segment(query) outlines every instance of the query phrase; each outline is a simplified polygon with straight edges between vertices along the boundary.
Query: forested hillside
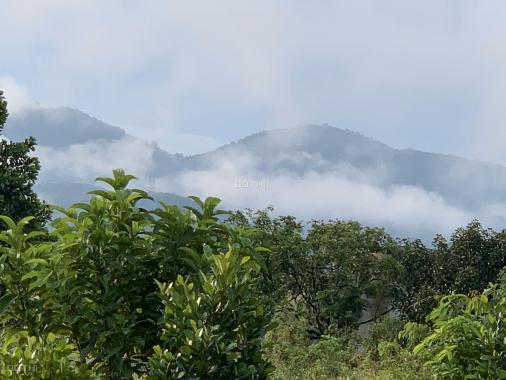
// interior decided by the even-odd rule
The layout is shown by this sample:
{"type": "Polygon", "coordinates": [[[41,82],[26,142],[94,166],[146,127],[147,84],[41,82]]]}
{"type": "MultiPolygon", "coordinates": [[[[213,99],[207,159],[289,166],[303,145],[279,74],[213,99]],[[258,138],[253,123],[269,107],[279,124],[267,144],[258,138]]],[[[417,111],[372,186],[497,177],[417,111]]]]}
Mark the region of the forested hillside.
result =
{"type": "MultiPolygon", "coordinates": [[[[437,234],[429,247],[419,240],[393,238],[382,227],[370,227],[349,220],[314,220],[307,223],[291,215],[277,216],[270,207],[264,210],[222,211],[219,198],[188,197],[180,206],[155,201],[152,195],[131,184],[136,178],[118,169],[111,176],[96,179],[102,185],[90,190],[88,199],[68,207],[52,206],[50,219],[48,206],[39,200],[32,188],[40,168],[37,158],[30,156],[36,141],[29,139],[19,143],[2,140],[0,147],[0,314],[0,379],[410,379],[506,379],[506,231],[487,230],[477,220],[457,230],[447,239],[437,234]],[[146,202],[155,202],[155,207],[145,207],[146,202]]],[[[0,132],[8,115],[5,102],[0,91],[0,132]]]]}

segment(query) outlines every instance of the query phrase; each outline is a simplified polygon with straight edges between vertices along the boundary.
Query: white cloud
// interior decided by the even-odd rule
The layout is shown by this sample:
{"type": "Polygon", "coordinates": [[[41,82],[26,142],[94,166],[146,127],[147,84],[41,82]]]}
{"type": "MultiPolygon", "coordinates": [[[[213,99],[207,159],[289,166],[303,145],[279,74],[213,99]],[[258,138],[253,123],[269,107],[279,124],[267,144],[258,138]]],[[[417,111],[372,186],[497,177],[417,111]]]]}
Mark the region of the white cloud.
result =
{"type": "Polygon", "coordinates": [[[141,140],[127,137],[122,139],[110,142],[99,141],[82,144],[77,144],[61,149],[39,146],[35,154],[40,158],[42,169],[40,176],[41,181],[52,182],[66,181],[71,182],[91,182],[98,176],[110,175],[113,169],[121,168],[130,174],[135,174],[141,180],[145,180],[153,162],[153,153],[156,145],[141,140]]]}
{"type": "Polygon", "coordinates": [[[259,209],[273,204],[277,213],[295,215],[306,220],[326,218],[353,219],[371,225],[385,226],[412,236],[429,236],[439,233],[447,234],[456,228],[464,225],[473,219],[472,214],[447,204],[442,197],[435,193],[427,192],[420,188],[409,186],[395,186],[387,190],[382,189],[371,184],[356,181],[330,174],[309,173],[303,176],[282,175],[265,177],[252,174],[224,175],[223,170],[205,172],[186,172],[181,176],[170,180],[177,185],[168,188],[181,194],[196,194],[204,197],[214,195],[223,198],[227,206],[233,208],[248,208],[259,209]]]}
{"type": "Polygon", "coordinates": [[[226,207],[237,209],[248,207],[257,210],[273,204],[277,213],[294,215],[305,220],[327,218],[352,219],[371,225],[387,226],[391,230],[415,237],[430,237],[437,233],[449,233],[458,227],[465,225],[473,219],[473,214],[465,210],[449,205],[440,195],[412,186],[395,186],[385,189],[366,181],[359,175],[348,176],[344,173],[329,172],[325,173],[307,172],[301,175],[286,172],[268,176],[256,169],[257,161],[253,156],[235,153],[233,160],[219,160],[211,170],[185,171],[176,176],[156,179],[156,190],[203,197],[218,196],[224,200],[226,207]]]}
{"type": "Polygon", "coordinates": [[[6,99],[8,103],[8,109],[11,114],[16,113],[26,107],[34,106],[33,102],[30,98],[27,91],[24,87],[17,83],[13,77],[9,76],[5,77],[0,76],[0,90],[2,90],[6,99]]]}
{"type": "MultiPolygon", "coordinates": [[[[174,193],[182,195],[219,196],[224,200],[224,206],[232,209],[249,208],[260,209],[273,204],[277,213],[292,214],[306,220],[332,218],[360,220],[363,224],[383,226],[401,236],[430,238],[437,233],[447,234],[469,222],[477,217],[487,225],[498,226],[505,222],[504,214],[505,204],[483,204],[473,211],[451,205],[441,195],[413,186],[395,185],[384,188],[383,168],[361,172],[349,165],[328,166],[324,161],[320,168],[327,168],[324,172],[308,171],[299,174],[287,171],[266,174],[261,168],[263,162],[260,157],[230,149],[213,158],[208,170],[186,170],[161,178],[150,178],[148,174],[153,166],[153,155],[155,144],[132,138],[125,138],[119,141],[76,144],[64,149],[40,147],[36,153],[41,158],[42,170],[40,177],[42,182],[79,182],[90,183],[97,176],[109,175],[111,170],[120,167],[140,178],[140,186],[153,191],[174,193]]],[[[323,158],[303,152],[300,156],[286,156],[280,151],[269,163],[274,164],[276,160],[289,160],[293,164],[305,164],[297,159],[307,160],[317,165],[323,158]]],[[[465,169],[456,167],[455,172],[465,169]]]]}

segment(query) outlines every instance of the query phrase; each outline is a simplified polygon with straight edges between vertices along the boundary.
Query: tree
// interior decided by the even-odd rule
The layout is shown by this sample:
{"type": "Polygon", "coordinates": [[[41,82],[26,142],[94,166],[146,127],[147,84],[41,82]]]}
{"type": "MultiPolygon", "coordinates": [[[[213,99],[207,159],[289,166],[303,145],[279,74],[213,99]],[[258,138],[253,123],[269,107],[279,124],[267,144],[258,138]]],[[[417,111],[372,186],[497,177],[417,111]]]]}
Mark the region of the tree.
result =
{"type": "Polygon", "coordinates": [[[453,294],[442,298],[437,308],[433,310],[427,319],[434,325],[434,332],[415,347],[414,351],[428,359],[426,364],[434,369],[440,378],[455,379],[506,379],[506,273],[503,273],[499,278],[499,285],[491,285],[482,293],[471,297],[464,294],[453,294]]]}
{"type": "Polygon", "coordinates": [[[6,122],[8,115],[7,107],[7,103],[4,96],[3,91],[0,90],[0,133],[1,133],[6,122]]]}
{"type": "Polygon", "coordinates": [[[392,299],[393,306],[398,310],[405,319],[422,323],[424,322],[426,317],[437,304],[437,297],[438,291],[436,283],[437,281],[436,277],[441,274],[441,270],[437,268],[436,254],[431,249],[426,247],[420,240],[403,240],[401,251],[398,255],[397,259],[401,264],[403,269],[401,275],[396,279],[392,299]]]}
{"type": "Polygon", "coordinates": [[[237,213],[233,218],[239,224],[250,224],[256,228],[257,244],[271,250],[266,255],[267,270],[264,290],[272,294],[276,301],[286,301],[289,307],[302,305],[307,315],[308,333],[316,338],[325,334],[329,328],[336,329],[356,326],[367,304],[367,297],[378,297],[384,299],[390,297],[391,286],[400,271],[400,267],[391,254],[397,250],[396,242],[381,228],[369,228],[352,221],[313,221],[308,228],[291,216],[269,217],[270,209],[264,211],[237,213]]]}
{"type": "Polygon", "coordinates": [[[397,258],[405,270],[404,276],[397,281],[393,301],[397,309],[410,321],[422,322],[443,296],[452,293],[469,294],[475,292],[482,292],[490,282],[495,282],[500,271],[506,264],[506,231],[498,232],[483,228],[479,222],[473,221],[467,227],[457,229],[448,240],[438,234],[434,240],[432,248],[427,248],[419,241],[405,241],[397,258]]]}
{"type": "Polygon", "coordinates": [[[11,142],[1,138],[3,129],[7,120],[8,114],[6,101],[2,91],[0,91],[0,215],[6,215],[17,221],[28,216],[35,216],[29,227],[34,228],[43,226],[49,218],[50,213],[48,207],[42,202],[39,199],[32,188],[37,178],[40,168],[39,160],[29,154],[35,150],[36,142],[33,137],[29,137],[21,142],[11,142]]]}

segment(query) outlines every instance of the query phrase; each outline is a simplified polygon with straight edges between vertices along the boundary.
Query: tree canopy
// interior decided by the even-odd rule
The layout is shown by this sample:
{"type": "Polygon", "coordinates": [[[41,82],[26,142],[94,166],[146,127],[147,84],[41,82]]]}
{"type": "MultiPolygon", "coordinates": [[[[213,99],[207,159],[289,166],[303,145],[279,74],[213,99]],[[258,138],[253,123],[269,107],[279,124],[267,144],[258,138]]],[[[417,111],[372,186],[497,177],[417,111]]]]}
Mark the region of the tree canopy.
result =
{"type": "Polygon", "coordinates": [[[0,215],[6,215],[16,220],[29,216],[35,217],[30,224],[30,228],[34,228],[42,226],[47,222],[50,213],[48,207],[41,201],[33,190],[33,186],[37,178],[40,168],[39,160],[33,155],[37,143],[33,137],[27,137],[24,141],[18,142],[8,141],[2,137],[2,132],[8,117],[7,102],[1,90],[0,92],[0,215]]]}

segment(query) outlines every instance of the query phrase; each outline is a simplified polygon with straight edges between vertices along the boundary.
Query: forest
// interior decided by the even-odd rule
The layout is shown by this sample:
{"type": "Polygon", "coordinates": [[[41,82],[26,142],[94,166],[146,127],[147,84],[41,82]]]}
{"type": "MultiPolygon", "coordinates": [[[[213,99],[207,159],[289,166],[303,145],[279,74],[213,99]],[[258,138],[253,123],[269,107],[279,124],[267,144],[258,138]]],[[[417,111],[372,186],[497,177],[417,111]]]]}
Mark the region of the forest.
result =
{"type": "MultiPolygon", "coordinates": [[[[430,247],[420,240],[392,238],[383,228],[365,226],[349,220],[315,220],[306,222],[289,215],[277,215],[273,209],[232,211],[220,209],[220,199],[190,197],[194,205],[182,208],[154,200],[150,194],[134,186],[135,177],[119,169],[106,178],[98,178],[104,189],[90,191],[90,201],[65,208],[42,202],[32,189],[40,169],[33,137],[20,142],[0,140],[0,379],[435,379],[506,379],[506,231],[487,230],[477,220],[455,231],[450,237],[435,236],[430,247]],[[140,207],[139,201],[152,201],[153,208],[140,207]]],[[[0,91],[0,135],[8,116],[6,102],[0,91]]]]}

